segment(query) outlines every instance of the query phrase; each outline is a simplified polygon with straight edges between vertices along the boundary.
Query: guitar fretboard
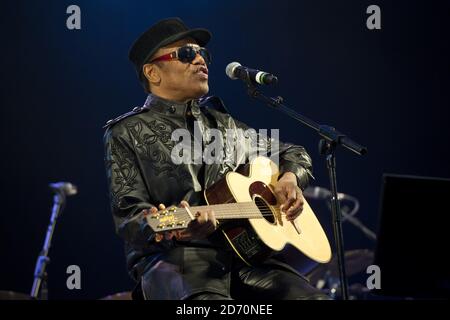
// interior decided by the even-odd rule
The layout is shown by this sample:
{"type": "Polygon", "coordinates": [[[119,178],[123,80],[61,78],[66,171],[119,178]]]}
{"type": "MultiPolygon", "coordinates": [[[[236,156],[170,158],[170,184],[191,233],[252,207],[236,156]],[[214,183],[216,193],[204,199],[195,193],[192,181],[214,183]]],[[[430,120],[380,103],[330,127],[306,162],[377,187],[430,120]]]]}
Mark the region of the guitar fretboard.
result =
{"type": "Polygon", "coordinates": [[[208,210],[213,210],[216,219],[246,219],[263,218],[268,215],[272,215],[271,210],[279,211],[279,207],[272,206],[263,208],[259,208],[252,200],[248,202],[231,203],[199,206],[194,206],[186,208],[178,207],[180,208],[169,208],[158,212],[158,216],[174,215],[179,220],[185,220],[189,221],[195,219],[197,212],[208,210]]]}

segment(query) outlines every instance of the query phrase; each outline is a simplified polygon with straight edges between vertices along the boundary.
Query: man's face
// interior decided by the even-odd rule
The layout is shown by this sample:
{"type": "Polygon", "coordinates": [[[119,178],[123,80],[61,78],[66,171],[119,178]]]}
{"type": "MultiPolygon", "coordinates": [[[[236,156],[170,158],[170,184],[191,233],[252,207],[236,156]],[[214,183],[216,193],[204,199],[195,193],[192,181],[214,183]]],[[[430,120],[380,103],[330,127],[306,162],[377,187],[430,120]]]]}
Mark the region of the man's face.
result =
{"type": "MultiPolygon", "coordinates": [[[[159,73],[160,79],[159,85],[151,87],[154,93],[180,101],[184,101],[198,98],[205,94],[209,91],[208,80],[208,69],[203,57],[197,53],[195,59],[190,63],[184,63],[178,60],[162,61],[157,62],[155,67],[159,73]]],[[[158,50],[151,59],[170,53],[183,46],[189,45],[198,48],[196,41],[191,39],[182,39],[158,50]]]]}

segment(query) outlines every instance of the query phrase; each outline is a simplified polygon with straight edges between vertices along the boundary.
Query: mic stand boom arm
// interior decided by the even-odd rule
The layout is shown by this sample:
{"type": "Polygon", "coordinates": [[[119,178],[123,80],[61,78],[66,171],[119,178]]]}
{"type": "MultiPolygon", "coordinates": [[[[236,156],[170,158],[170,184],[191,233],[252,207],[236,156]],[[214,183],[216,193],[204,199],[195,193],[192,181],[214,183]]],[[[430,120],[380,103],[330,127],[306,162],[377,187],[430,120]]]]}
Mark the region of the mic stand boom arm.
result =
{"type": "Polygon", "coordinates": [[[319,149],[321,154],[326,156],[326,160],[330,182],[333,227],[337,253],[340,279],[343,300],[348,300],[348,289],[344,257],[344,249],[341,211],[338,197],[336,173],[336,160],[335,151],[337,146],[341,146],[350,151],[358,155],[363,155],[368,151],[365,147],[360,145],[330,126],[325,125],[321,125],[285,106],[281,97],[273,98],[268,97],[259,92],[248,76],[247,78],[247,91],[250,96],[265,103],[269,106],[286,114],[290,117],[300,122],[304,125],[316,131],[320,136],[319,149]]]}

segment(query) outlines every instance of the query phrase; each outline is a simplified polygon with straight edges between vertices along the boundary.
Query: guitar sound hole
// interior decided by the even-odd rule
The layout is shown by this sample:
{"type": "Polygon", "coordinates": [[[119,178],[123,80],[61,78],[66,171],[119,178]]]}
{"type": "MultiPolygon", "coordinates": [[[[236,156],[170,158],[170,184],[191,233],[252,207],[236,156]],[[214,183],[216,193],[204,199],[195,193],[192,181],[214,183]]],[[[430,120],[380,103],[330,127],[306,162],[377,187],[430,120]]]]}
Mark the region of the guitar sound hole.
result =
{"type": "Polygon", "coordinates": [[[264,199],[259,196],[255,196],[254,199],[254,201],[260,212],[266,220],[270,223],[274,224],[275,222],[275,218],[270,208],[264,200],[264,199]]]}

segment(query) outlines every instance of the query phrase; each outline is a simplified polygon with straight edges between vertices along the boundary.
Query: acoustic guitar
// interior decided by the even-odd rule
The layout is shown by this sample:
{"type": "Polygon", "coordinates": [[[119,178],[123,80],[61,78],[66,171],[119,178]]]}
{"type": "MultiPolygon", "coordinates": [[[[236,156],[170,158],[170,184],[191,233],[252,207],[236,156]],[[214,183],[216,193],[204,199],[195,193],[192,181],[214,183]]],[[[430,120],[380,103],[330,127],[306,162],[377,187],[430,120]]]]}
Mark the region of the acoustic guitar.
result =
{"type": "Polygon", "coordinates": [[[279,173],[278,166],[268,158],[260,156],[254,158],[250,163],[237,172],[230,172],[223,178],[204,191],[207,206],[193,206],[187,208],[171,207],[146,216],[149,225],[156,233],[184,229],[195,217],[194,213],[207,207],[214,210],[215,216],[219,222],[220,230],[231,247],[246,264],[251,265],[258,263],[273,253],[284,249],[288,244],[297,249],[308,258],[320,263],[325,263],[330,261],[332,255],[328,239],[322,227],[310,206],[305,199],[303,212],[293,221],[287,221],[285,215],[280,209],[272,189],[277,182],[279,173]]]}

